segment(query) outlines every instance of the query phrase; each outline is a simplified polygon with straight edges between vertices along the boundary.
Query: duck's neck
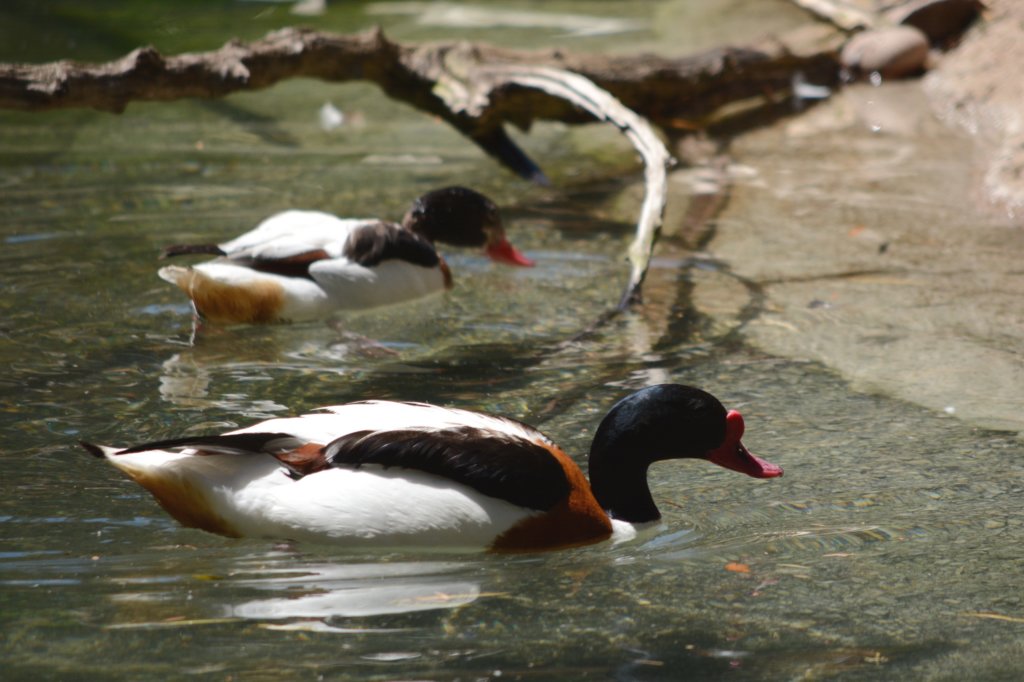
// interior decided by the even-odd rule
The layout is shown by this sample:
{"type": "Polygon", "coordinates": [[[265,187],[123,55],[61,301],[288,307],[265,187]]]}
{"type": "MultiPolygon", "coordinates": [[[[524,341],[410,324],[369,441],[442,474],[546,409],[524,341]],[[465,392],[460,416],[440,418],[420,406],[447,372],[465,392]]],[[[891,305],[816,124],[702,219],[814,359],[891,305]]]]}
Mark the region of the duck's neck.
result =
{"type": "Polygon", "coordinates": [[[637,458],[620,456],[624,453],[637,454],[626,450],[620,450],[619,447],[629,447],[628,443],[613,443],[594,447],[590,453],[589,464],[589,475],[591,488],[596,500],[611,518],[636,524],[655,521],[661,518],[650,492],[647,480],[648,461],[637,458]]]}
{"type": "Polygon", "coordinates": [[[647,481],[647,470],[651,463],[666,459],[704,457],[709,448],[722,444],[726,411],[712,395],[698,389],[674,384],[663,384],[642,389],[616,403],[602,421],[595,434],[589,460],[591,486],[597,501],[612,518],[636,524],[658,520],[660,515],[651,496],[647,481]]]}
{"type": "Polygon", "coordinates": [[[402,223],[402,227],[408,231],[424,239],[432,244],[435,244],[435,235],[430,231],[430,226],[425,224],[421,221],[414,221],[406,217],[402,223]]]}

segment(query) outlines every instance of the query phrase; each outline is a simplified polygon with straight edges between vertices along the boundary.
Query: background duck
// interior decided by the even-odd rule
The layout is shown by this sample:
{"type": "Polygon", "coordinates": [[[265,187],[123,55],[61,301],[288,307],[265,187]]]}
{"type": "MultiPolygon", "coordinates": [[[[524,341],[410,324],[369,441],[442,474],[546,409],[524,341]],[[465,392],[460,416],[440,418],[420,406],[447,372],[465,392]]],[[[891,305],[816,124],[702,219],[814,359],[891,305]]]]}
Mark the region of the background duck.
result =
{"type": "Polygon", "coordinates": [[[781,476],[783,469],[751,454],[742,444],[743,418],[703,390],[676,384],[663,384],[640,390],[615,404],[598,427],[589,455],[589,483],[580,468],[544,434],[526,424],[502,417],[420,403],[370,401],[327,407],[299,417],[274,419],[221,435],[176,438],[120,449],[81,443],[91,454],[108,461],[148,490],[171,516],[184,525],[231,537],[261,537],[334,543],[352,547],[390,547],[472,548],[499,551],[547,550],[634,536],[635,527],[661,518],[647,484],[648,465],[663,459],[699,458],[759,479],[781,476]]]}
{"type": "Polygon", "coordinates": [[[217,323],[266,323],[318,319],[337,311],[366,309],[415,299],[452,287],[452,275],[433,242],[469,247],[482,247],[493,261],[529,267],[533,263],[507,241],[496,204],[480,193],[464,187],[452,186],[430,192],[417,199],[399,224],[373,219],[344,219],[319,211],[289,210],[269,217],[252,230],[223,244],[173,245],[163,251],[161,258],[191,254],[213,254],[219,258],[190,267],[168,266],[159,269],[159,276],[186,292],[200,318],[217,323]]]}

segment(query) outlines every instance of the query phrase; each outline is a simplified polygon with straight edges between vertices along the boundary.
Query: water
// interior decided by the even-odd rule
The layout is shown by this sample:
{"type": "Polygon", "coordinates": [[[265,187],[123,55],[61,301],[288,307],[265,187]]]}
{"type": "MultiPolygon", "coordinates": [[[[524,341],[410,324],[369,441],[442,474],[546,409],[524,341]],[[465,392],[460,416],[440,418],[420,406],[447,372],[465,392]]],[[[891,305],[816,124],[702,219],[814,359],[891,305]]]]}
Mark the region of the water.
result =
{"type": "MultiPolygon", "coordinates": [[[[0,623],[5,679],[622,679],[1018,679],[1024,671],[1020,574],[1024,536],[1024,452],[1013,434],[975,429],[945,414],[857,390],[818,364],[764,355],[743,342],[754,295],[727,270],[664,246],[648,281],[646,306],[575,342],[566,343],[614,303],[627,276],[621,254],[631,234],[628,184],[639,176],[628,148],[612,132],[543,126],[524,139],[555,181],[555,189],[537,190],[514,181],[442,125],[382,100],[372,88],[298,82],[220,102],[134,105],[121,117],[84,112],[0,115],[0,273],[0,366],[3,491],[0,503],[0,623]],[[786,467],[785,478],[757,482],[698,462],[658,464],[651,485],[665,522],[631,543],[535,555],[361,554],[311,546],[230,540],[178,527],[138,488],[76,447],[79,438],[114,444],[218,430],[320,405],[370,397],[414,399],[494,411],[537,424],[579,459],[607,406],[631,389],[666,379],[703,386],[745,414],[751,450],[786,467]],[[445,297],[379,314],[347,317],[340,324],[194,330],[181,294],[155,277],[155,255],[164,244],[234,235],[280,207],[304,206],[396,217],[423,190],[467,178],[502,204],[511,239],[539,262],[535,270],[497,268],[473,252],[447,250],[457,287],[445,297]],[[315,113],[327,98],[363,122],[331,133],[319,129],[315,113]]],[[[269,6],[240,3],[227,12],[267,11],[269,6]]]]}

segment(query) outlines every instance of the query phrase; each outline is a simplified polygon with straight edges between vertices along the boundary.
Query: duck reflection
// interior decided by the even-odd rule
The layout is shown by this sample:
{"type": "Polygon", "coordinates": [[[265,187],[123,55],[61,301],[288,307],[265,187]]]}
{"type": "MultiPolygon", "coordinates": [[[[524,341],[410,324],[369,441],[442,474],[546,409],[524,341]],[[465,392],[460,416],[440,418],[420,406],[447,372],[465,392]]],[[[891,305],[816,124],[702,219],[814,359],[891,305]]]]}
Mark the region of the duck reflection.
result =
{"type": "Polygon", "coordinates": [[[397,341],[376,341],[358,333],[325,327],[310,326],[301,330],[286,328],[262,329],[219,329],[203,334],[162,362],[158,388],[161,399],[178,407],[195,408],[217,408],[235,410],[251,407],[259,412],[272,414],[287,409],[282,405],[269,403],[257,406],[252,404],[251,392],[254,382],[269,381],[282,373],[298,376],[313,373],[319,376],[344,376],[359,372],[378,364],[400,361],[403,355],[414,355],[419,345],[397,341]]]}
{"type": "Polygon", "coordinates": [[[473,602],[483,594],[478,580],[468,578],[465,573],[470,564],[451,562],[404,562],[400,563],[314,564],[303,566],[300,572],[293,568],[271,569],[263,577],[235,582],[237,586],[288,594],[281,596],[253,599],[228,607],[227,616],[256,620],[293,619],[324,619],[334,617],[359,617],[400,614],[441,609],[453,609],[473,602]]]}

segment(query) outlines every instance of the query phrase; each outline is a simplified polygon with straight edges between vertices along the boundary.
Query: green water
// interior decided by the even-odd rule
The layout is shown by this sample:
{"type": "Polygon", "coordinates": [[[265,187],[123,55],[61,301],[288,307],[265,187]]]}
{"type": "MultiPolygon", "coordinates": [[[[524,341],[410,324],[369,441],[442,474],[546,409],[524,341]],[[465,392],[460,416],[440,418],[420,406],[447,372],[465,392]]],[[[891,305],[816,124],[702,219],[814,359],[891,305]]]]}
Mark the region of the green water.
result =
{"type": "MultiPolygon", "coordinates": [[[[854,390],[819,365],[764,356],[744,344],[743,320],[757,310],[758,299],[722,267],[688,259],[666,244],[649,278],[646,306],[575,342],[566,343],[616,301],[627,274],[622,255],[631,235],[629,187],[640,175],[628,146],[612,131],[541,126],[522,140],[555,181],[543,191],[513,179],[440,123],[384,100],[369,86],[296,82],[222,101],[132,106],[120,117],[90,112],[0,113],[0,466],[0,648],[5,679],[364,679],[368,680],[569,679],[1018,679],[1024,672],[1021,571],[1024,554],[1024,449],[1013,434],[975,430],[947,415],[854,390]],[[498,412],[537,424],[579,459],[607,406],[631,389],[666,379],[700,385],[745,414],[750,449],[786,468],[784,478],[761,482],[698,463],[665,462],[652,469],[652,488],[665,522],[631,543],[536,555],[352,554],[318,547],[230,540],[179,527],[133,484],[76,448],[77,438],[115,444],[218,430],[321,405],[371,397],[425,400],[498,412]],[[284,207],[320,208],[348,215],[400,216],[409,200],[426,189],[455,182],[471,184],[499,201],[511,239],[539,263],[533,270],[499,268],[472,251],[446,251],[457,285],[446,297],[334,324],[193,330],[187,302],[155,275],[157,252],[168,243],[227,238],[284,207]],[[317,110],[327,100],[346,113],[352,123],[329,133],[318,126],[317,110]]],[[[90,14],[70,3],[19,12],[12,3],[3,23],[31,58],[53,58],[72,40],[78,58],[108,58],[149,40],[168,50],[210,48],[234,33],[248,38],[293,21],[285,6],[264,3],[98,4],[90,14]]],[[[342,3],[311,24],[352,31],[372,21],[361,4],[342,3]]],[[[390,17],[395,33],[412,39],[445,32],[390,17]]],[[[645,21],[682,3],[637,3],[631,18],[645,21]]],[[[563,3],[565,11],[609,14],[610,3],[563,3]]],[[[578,38],[606,42],[622,49],[632,37],[578,38]]],[[[533,30],[540,43],[565,39],[533,30]]]]}

